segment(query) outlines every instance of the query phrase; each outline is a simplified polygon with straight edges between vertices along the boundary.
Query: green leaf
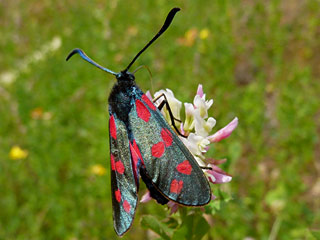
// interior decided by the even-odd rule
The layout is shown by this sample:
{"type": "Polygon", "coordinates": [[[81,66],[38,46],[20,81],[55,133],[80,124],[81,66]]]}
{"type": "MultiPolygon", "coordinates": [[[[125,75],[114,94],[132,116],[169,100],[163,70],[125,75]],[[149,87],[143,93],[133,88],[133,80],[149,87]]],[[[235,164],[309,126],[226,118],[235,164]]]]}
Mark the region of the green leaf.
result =
{"type": "Polygon", "coordinates": [[[202,213],[195,213],[197,214],[193,214],[189,215],[182,219],[183,221],[181,227],[176,230],[173,234],[172,240],[176,240],[184,239],[193,240],[198,240],[202,238],[209,230],[210,226],[202,216],[202,213]]]}
{"type": "Polygon", "coordinates": [[[180,229],[179,227],[176,231],[174,231],[173,235],[172,240],[187,239],[191,239],[186,237],[188,236],[188,226],[186,225],[181,225],[180,229]]]}
{"type": "Polygon", "coordinates": [[[219,211],[221,208],[221,201],[219,200],[214,200],[214,202],[213,200],[211,204],[210,205],[215,209],[213,210],[219,211]]]}
{"type": "Polygon", "coordinates": [[[170,235],[172,235],[173,230],[171,229],[165,224],[161,222],[156,218],[150,215],[146,215],[142,217],[141,222],[142,227],[147,228],[145,229],[150,229],[161,236],[164,239],[170,239],[170,235]]]}
{"type": "MultiPolygon", "coordinates": [[[[193,219],[192,215],[189,215],[183,214],[183,216],[181,216],[182,222],[181,227],[177,229],[174,233],[172,238],[173,240],[186,239],[192,239],[192,231],[193,219]]],[[[183,213],[186,213],[186,210],[184,209],[185,212],[183,213]]]]}
{"type": "Polygon", "coordinates": [[[198,216],[196,220],[196,222],[193,230],[194,234],[193,238],[194,240],[198,240],[202,239],[205,234],[209,231],[210,227],[210,226],[206,220],[201,216],[198,216]]]}
{"type": "Polygon", "coordinates": [[[171,229],[174,229],[178,227],[179,223],[178,223],[177,219],[176,219],[172,217],[171,217],[167,219],[163,222],[171,229]]]}

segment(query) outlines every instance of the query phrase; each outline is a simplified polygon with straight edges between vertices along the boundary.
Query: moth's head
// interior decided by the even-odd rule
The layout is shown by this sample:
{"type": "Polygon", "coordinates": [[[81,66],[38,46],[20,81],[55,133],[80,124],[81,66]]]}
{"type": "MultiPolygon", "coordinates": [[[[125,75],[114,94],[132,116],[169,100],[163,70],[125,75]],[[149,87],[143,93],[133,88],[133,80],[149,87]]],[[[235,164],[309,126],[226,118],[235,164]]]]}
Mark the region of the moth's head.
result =
{"type": "Polygon", "coordinates": [[[122,71],[116,74],[116,79],[119,81],[127,81],[132,82],[136,79],[135,78],[134,74],[126,70],[125,70],[123,71],[122,71]]]}

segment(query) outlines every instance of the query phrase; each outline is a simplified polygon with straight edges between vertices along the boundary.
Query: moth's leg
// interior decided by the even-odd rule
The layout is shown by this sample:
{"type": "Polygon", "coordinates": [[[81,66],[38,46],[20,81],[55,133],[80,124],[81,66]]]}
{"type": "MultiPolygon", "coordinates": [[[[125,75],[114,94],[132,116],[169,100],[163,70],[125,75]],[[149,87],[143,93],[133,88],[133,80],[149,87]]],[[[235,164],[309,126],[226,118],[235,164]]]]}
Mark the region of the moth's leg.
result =
{"type": "Polygon", "coordinates": [[[206,167],[200,166],[201,169],[209,170],[213,170],[212,169],[211,167],[206,167]]]}
{"type": "Polygon", "coordinates": [[[187,136],[183,135],[178,129],[175,124],[175,121],[177,121],[181,123],[181,120],[178,119],[174,117],[172,111],[165,95],[166,94],[162,94],[160,95],[152,101],[155,102],[160,98],[162,97],[165,99],[159,104],[158,108],[160,112],[161,110],[165,105],[167,109],[168,110],[171,121],[171,124],[179,135],[185,138],[187,138],[187,136]]]}
{"type": "Polygon", "coordinates": [[[170,115],[170,118],[181,123],[182,122],[181,120],[174,117],[171,110],[170,106],[168,102],[165,94],[162,94],[160,95],[154,99],[153,98],[153,103],[154,103],[159,99],[162,97],[166,100],[163,100],[158,107],[159,110],[161,111],[164,106],[165,105],[166,105],[170,115]]]}

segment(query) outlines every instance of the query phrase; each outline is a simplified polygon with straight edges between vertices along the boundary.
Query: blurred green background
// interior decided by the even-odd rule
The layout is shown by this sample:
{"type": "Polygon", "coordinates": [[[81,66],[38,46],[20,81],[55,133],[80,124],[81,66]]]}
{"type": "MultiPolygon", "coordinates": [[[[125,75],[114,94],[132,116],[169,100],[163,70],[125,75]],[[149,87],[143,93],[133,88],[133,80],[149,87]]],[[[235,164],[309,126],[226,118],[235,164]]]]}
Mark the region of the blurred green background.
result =
{"type": "MultiPolygon", "coordinates": [[[[233,176],[232,182],[221,187],[232,199],[223,204],[213,217],[212,227],[205,239],[315,239],[320,227],[320,144],[319,140],[320,126],[320,2],[316,0],[269,1],[203,0],[147,1],[102,0],[85,1],[13,0],[0,2],[0,211],[0,239],[116,239],[112,222],[110,190],[107,97],[115,81],[114,77],[96,69],[77,56],[65,63],[65,58],[71,49],[79,47],[99,63],[115,71],[123,70],[133,57],[158,30],[170,8],[177,6],[182,8],[165,34],[141,56],[132,69],[143,64],[149,67],[153,75],[152,82],[146,69],[136,73],[137,84],[145,91],[150,89],[154,92],[164,88],[171,88],[179,100],[192,102],[198,83],[203,84],[205,93],[215,101],[210,115],[217,119],[216,131],[237,116],[240,125],[228,139],[216,144],[210,156],[216,158],[228,158],[228,162],[221,167],[233,176]]],[[[150,202],[139,205],[133,227],[122,239],[154,239],[154,235],[139,225],[142,214],[152,214],[164,219],[169,214],[165,207],[150,202]]]]}

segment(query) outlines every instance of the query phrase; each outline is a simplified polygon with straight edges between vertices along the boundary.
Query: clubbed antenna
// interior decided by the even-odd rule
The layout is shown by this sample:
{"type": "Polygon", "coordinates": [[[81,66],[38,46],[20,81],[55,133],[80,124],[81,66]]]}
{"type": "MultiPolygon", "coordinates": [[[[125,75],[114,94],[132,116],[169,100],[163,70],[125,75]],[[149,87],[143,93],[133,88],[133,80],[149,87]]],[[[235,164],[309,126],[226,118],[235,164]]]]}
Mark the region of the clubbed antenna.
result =
{"type": "Polygon", "coordinates": [[[137,54],[124,71],[125,72],[129,69],[136,60],[151,44],[158,38],[163,34],[170,25],[175,15],[179,10],[180,12],[180,8],[173,8],[169,13],[167,16],[165,21],[162,27],[159,31],[145,47],[137,54]]]}
{"type": "Polygon", "coordinates": [[[97,67],[102,70],[112,74],[115,75],[116,75],[118,74],[114,72],[104,67],[103,67],[94,61],[86,55],[84,51],[78,48],[77,48],[73,50],[69,53],[69,54],[66,59],[67,62],[73,55],[78,53],[83,59],[97,67]]]}

